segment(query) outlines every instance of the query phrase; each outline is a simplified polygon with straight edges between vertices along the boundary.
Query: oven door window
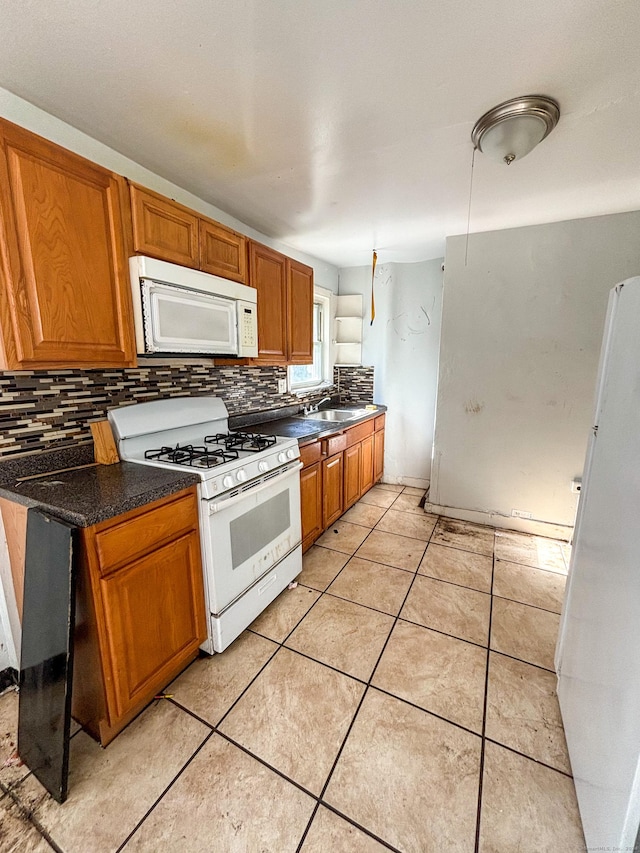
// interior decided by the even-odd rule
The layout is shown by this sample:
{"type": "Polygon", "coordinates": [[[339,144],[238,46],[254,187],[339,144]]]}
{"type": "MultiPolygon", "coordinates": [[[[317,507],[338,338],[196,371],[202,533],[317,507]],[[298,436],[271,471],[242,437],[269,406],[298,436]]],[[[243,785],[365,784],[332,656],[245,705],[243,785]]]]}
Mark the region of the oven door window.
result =
{"type": "Polygon", "coordinates": [[[212,612],[219,613],[301,543],[299,471],[297,466],[285,479],[278,477],[274,484],[264,483],[245,492],[242,501],[232,500],[228,508],[221,502],[219,510],[209,515],[207,501],[202,502],[206,516],[201,530],[212,612]]]}
{"type": "Polygon", "coordinates": [[[264,550],[271,543],[285,535],[291,526],[290,512],[289,489],[285,489],[266,502],[260,504],[234,520],[230,524],[231,566],[235,570],[256,554],[264,550]]]}

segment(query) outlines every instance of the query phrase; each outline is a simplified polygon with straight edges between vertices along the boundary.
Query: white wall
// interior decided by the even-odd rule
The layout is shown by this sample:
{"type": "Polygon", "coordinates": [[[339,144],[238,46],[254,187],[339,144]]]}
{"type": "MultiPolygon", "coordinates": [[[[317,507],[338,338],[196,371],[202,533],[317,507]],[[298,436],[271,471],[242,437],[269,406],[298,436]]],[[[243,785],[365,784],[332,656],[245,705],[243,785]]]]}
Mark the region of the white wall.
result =
{"type": "Polygon", "coordinates": [[[246,235],[313,267],[315,283],[337,293],[338,271],[336,267],[268,237],[254,230],[217,208],[163,178],[69,125],[0,87],[0,116],[48,139],[108,169],[169,197],[246,235]]]}
{"type": "Polygon", "coordinates": [[[374,366],[374,402],[388,406],[385,437],[385,481],[426,487],[429,482],[433,436],[441,313],[442,279],[442,259],[413,264],[383,264],[376,269],[375,292],[376,317],[373,325],[369,325],[370,311],[371,267],[341,268],[339,290],[340,295],[360,293],[364,295],[363,347],[362,364],[374,366]]]}
{"type": "Polygon", "coordinates": [[[619,281],[640,272],[640,211],[517,229],[471,235],[466,267],[464,235],[448,238],[446,248],[443,316],[431,500],[436,506],[453,508],[447,514],[553,534],[553,528],[508,520],[513,509],[531,512],[533,519],[559,526],[573,525],[577,498],[570,490],[570,481],[581,474],[592,415],[595,380],[609,289],[619,281]]]}

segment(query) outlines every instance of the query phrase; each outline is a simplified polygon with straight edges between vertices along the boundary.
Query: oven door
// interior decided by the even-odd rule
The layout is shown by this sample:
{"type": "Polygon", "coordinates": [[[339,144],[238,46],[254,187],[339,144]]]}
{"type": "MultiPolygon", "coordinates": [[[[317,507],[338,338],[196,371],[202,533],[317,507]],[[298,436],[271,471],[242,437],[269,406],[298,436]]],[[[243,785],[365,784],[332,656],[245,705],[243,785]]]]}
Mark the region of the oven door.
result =
{"type": "Polygon", "coordinates": [[[220,614],[301,543],[301,524],[299,471],[303,465],[297,461],[274,473],[244,486],[229,496],[200,501],[202,541],[210,607],[214,616],[220,614]]]}
{"type": "Polygon", "coordinates": [[[141,282],[145,352],[150,353],[184,353],[228,355],[238,355],[237,323],[237,310],[235,301],[154,281],[144,278],[141,282]]]}

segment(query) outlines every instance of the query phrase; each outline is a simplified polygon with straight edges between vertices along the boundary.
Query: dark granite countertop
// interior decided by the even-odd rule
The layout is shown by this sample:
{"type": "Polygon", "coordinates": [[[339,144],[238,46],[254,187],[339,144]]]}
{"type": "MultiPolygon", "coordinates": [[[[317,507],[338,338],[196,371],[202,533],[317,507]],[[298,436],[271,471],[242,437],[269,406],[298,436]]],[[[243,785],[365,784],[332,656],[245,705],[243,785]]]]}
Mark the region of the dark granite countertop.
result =
{"type": "MultiPolygon", "coordinates": [[[[273,434],[286,437],[296,438],[300,445],[339,433],[344,430],[387,411],[387,407],[382,405],[376,405],[375,410],[371,409],[363,416],[352,420],[340,422],[321,421],[296,417],[289,417],[270,419],[259,422],[252,422],[250,426],[253,431],[273,434]]],[[[364,406],[341,406],[337,408],[343,409],[362,410],[364,406]]]]}
{"type": "MultiPolygon", "coordinates": [[[[29,507],[38,507],[56,517],[81,527],[87,527],[165,497],[197,483],[200,479],[196,474],[125,462],[112,465],[92,465],[93,445],[87,444],[13,458],[0,462],[0,496],[29,507]]],[[[236,430],[244,429],[295,438],[302,444],[333,435],[386,411],[386,406],[377,406],[361,417],[347,422],[326,422],[296,417],[297,407],[259,412],[230,418],[230,428],[236,430]]],[[[346,409],[361,410],[363,406],[338,406],[346,409]]]]}
{"type": "MultiPolygon", "coordinates": [[[[200,479],[196,474],[125,462],[112,465],[93,465],[75,470],[57,472],[20,482],[4,482],[0,489],[0,496],[29,507],[35,507],[80,527],[87,527],[165,497],[197,483],[200,479]]],[[[32,473],[27,470],[24,477],[32,473]]]]}

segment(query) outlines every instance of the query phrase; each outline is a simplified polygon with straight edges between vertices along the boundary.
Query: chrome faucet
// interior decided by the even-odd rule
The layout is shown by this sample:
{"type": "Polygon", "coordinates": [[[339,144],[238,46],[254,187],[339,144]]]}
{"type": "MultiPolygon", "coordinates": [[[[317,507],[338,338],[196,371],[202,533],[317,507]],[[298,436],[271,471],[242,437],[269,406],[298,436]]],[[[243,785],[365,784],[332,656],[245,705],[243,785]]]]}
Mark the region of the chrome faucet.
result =
{"type": "Polygon", "coordinates": [[[305,415],[313,413],[318,411],[321,404],[332,399],[330,396],[325,396],[316,404],[311,404],[307,407],[306,405],[303,410],[305,415]]]}

